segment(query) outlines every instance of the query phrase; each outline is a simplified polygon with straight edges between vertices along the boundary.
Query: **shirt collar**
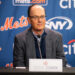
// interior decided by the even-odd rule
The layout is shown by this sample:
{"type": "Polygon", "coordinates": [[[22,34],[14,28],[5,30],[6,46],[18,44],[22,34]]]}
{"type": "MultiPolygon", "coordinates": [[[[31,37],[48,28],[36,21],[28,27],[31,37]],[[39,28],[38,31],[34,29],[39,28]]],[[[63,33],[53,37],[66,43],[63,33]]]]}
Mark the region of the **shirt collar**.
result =
{"type": "Polygon", "coordinates": [[[41,41],[41,37],[42,38],[46,36],[46,34],[45,30],[44,30],[41,36],[40,35],[40,39],[34,32],[32,32],[34,37],[39,41],[41,41]]]}

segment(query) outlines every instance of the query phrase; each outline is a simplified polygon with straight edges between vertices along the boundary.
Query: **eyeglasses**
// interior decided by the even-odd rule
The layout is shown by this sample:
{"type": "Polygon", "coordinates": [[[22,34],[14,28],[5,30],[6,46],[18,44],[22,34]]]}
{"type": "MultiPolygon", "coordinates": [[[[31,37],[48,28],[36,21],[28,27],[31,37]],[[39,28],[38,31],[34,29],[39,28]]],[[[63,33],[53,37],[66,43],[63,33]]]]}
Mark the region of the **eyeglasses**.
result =
{"type": "Polygon", "coordinates": [[[39,19],[39,18],[43,19],[47,16],[29,16],[30,18],[35,19],[39,19]]]}

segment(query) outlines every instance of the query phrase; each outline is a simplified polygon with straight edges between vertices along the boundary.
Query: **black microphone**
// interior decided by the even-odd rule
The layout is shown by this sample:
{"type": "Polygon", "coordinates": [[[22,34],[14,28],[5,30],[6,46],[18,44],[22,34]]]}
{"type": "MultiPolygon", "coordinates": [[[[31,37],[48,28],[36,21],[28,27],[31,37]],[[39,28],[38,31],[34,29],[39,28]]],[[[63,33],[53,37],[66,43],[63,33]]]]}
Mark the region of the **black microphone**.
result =
{"type": "Polygon", "coordinates": [[[42,36],[38,35],[36,36],[39,38],[42,36]]]}

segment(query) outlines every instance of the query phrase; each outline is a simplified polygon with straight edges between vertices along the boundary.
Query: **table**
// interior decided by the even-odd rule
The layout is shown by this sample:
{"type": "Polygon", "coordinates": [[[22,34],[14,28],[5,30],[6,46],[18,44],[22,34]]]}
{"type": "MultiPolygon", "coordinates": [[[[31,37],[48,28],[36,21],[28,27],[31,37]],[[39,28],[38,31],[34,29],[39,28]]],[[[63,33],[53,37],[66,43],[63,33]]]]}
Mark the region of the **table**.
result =
{"type": "Polygon", "coordinates": [[[29,72],[29,70],[27,69],[21,69],[9,68],[0,68],[0,75],[65,75],[63,74],[71,75],[75,75],[75,67],[71,67],[73,68],[63,68],[63,72],[29,72]]]}

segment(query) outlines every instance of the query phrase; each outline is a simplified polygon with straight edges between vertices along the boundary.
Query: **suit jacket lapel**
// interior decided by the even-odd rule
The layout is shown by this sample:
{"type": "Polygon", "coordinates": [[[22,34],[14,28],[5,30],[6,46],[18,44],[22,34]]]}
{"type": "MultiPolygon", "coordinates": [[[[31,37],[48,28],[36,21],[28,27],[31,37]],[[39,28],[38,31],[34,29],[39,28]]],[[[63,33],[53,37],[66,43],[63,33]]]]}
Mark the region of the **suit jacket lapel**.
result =
{"type": "Polygon", "coordinates": [[[51,41],[52,43],[51,39],[47,38],[46,39],[46,58],[50,58],[51,56],[52,50],[52,46],[51,41]]]}
{"type": "Polygon", "coordinates": [[[34,58],[36,58],[35,46],[33,34],[32,33],[30,28],[27,34],[27,39],[28,41],[27,42],[29,46],[28,47],[28,51],[29,57],[34,58]]]}
{"type": "Polygon", "coordinates": [[[52,52],[52,41],[50,37],[50,33],[49,35],[48,32],[45,28],[45,31],[47,35],[45,39],[46,47],[46,58],[51,58],[52,52]]]}

